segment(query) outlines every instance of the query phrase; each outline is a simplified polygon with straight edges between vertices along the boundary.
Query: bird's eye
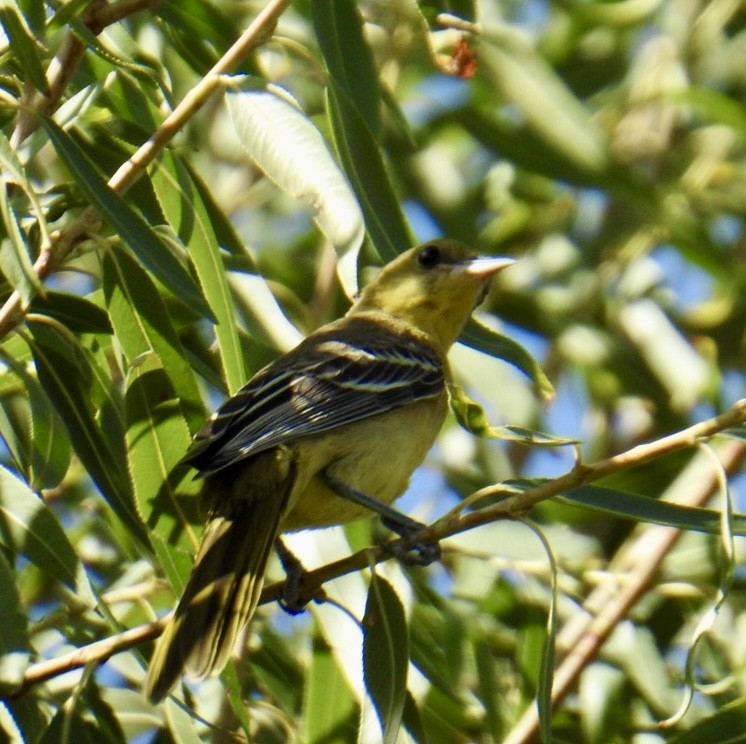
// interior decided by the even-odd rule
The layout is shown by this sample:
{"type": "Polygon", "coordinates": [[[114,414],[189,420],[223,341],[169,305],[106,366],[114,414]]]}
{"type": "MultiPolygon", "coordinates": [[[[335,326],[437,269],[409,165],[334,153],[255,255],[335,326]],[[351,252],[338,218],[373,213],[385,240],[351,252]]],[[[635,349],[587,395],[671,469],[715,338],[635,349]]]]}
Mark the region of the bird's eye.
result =
{"type": "Polygon", "coordinates": [[[423,247],[420,251],[418,257],[418,262],[422,267],[427,269],[435,267],[441,260],[441,251],[436,245],[430,244],[423,247]]]}

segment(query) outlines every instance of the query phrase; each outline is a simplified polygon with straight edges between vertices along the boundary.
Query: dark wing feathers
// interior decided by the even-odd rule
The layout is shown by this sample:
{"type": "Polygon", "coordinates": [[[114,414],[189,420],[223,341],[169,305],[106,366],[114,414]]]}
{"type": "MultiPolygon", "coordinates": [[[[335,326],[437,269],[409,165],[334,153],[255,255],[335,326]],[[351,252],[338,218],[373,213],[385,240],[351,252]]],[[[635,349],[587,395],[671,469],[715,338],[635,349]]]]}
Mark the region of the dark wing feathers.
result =
{"type": "Polygon", "coordinates": [[[291,352],[262,370],[237,393],[221,406],[199,434],[185,459],[205,475],[212,474],[239,461],[277,445],[322,432],[400,407],[416,400],[434,397],[442,393],[445,385],[442,359],[438,352],[413,333],[389,331],[368,319],[347,319],[309,337],[291,352]]]}

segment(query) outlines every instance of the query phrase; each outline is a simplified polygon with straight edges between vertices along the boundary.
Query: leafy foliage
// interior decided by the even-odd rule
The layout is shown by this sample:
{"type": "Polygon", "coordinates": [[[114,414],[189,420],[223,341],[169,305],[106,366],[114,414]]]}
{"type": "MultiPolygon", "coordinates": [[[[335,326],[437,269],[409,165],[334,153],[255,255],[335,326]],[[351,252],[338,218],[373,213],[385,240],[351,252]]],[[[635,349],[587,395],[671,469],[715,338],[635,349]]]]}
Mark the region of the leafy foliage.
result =
{"type": "Polygon", "coordinates": [[[0,2],[0,597],[0,738],[15,741],[204,741],[234,734],[259,742],[525,742],[543,740],[621,744],[741,741],[746,713],[743,553],[746,443],[746,339],[745,11],[736,2],[415,2],[164,0],[50,3],[0,2]],[[443,234],[470,242],[481,252],[514,256],[452,355],[454,411],[468,432],[451,422],[401,505],[444,538],[444,561],[426,570],[377,561],[375,524],[290,535],[293,550],[324,580],[324,601],[292,621],[273,604],[263,606],[247,637],[248,650],[217,679],[186,685],[158,707],[139,694],[152,640],[186,577],[199,533],[198,485],[179,460],[214,404],[305,333],[342,314],[360,278],[410,245],[443,234]],[[531,507],[531,525],[509,518],[531,507]]]}

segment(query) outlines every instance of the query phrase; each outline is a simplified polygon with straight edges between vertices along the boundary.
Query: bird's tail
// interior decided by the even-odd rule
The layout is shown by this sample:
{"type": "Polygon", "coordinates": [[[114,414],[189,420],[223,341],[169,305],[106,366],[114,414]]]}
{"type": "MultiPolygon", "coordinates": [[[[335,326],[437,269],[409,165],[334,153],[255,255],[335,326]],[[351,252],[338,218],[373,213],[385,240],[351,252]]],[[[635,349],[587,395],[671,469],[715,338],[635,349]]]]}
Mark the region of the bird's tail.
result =
{"type": "Polygon", "coordinates": [[[274,498],[266,499],[233,501],[230,515],[214,515],[207,523],[193,569],[178,605],[158,642],[151,660],[145,686],[145,694],[151,701],[158,701],[167,695],[182,673],[197,679],[220,673],[228,662],[238,634],[254,613],[261,593],[267,561],[277,535],[286,500],[276,494],[274,498]]]}

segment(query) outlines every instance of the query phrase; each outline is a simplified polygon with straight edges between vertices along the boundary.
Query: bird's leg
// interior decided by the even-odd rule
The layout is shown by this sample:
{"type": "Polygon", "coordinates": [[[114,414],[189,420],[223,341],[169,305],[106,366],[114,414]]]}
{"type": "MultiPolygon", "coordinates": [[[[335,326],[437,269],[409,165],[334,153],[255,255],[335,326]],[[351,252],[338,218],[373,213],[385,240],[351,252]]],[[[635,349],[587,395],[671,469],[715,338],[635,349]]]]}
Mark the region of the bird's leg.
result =
{"type": "Polygon", "coordinates": [[[306,571],[299,559],[287,546],[279,535],[275,541],[275,548],[279,559],[286,575],[286,580],[282,595],[278,600],[281,607],[287,612],[293,615],[300,614],[311,600],[323,601],[324,597],[323,589],[319,589],[317,594],[312,597],[306,597],[302,595],[302,584],[306,571]]]}
{"type": "Polygon", "coordinates": [[[348,485],[324,472],[323,477],[325,482],[335,494],[347,500],[371,510],[380,516],[383,524],[402,538],[408,544],[404,546],[396,545],[390,547],[391,551],[399,560],[409,565],[426,566],[440,559],[441,552],[439,543],[413,539],[416,534],[425,529],[425,525],[405,515],[393,508],[348,485]]]}

